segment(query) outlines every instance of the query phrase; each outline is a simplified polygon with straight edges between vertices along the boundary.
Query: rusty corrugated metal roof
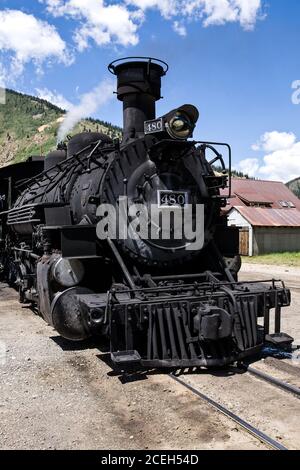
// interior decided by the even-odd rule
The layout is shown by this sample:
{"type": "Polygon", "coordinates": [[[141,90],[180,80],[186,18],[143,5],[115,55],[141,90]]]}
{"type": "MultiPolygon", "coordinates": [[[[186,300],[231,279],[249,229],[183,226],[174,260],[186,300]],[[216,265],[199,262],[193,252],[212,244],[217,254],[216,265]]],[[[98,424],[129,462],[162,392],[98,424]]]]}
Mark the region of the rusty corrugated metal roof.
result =
{"type": "Polygon", "coordinates": [[[279,209],[263,208],[240,206],[231,208],[230,212],[236,209],[252,226],[263,227],[300,227],[300,211],[296,209],[279,209]]]}
{"type": "MultiPolygon", "coordinates": [[[[227,209],[230,210],[231,207],[240,206],[247,206],[247,200],[251,203],[271,203],[273,209],[282,209],[282,205],[280,203],[281,201],[286,202],[291,202],[300,212],[300,201],[294,194],[285,184],[281,182],[266,181],[256,180],[240,179],[232,178],[232,194],[233,198],[228,201],[227,209]]],[[[292,210],[290,209],[283,209],[284,210],[292,210]]]]}
{"type": "Polygon", "coordinates": [[[273,204],[273,200],[272,199],[268,199],[265,197],[261,196],[258,194],[248,193],[244,191],[242,194],[240,194],[236,192],[235,195],[236,196],[243,202],[247,204],[255,203],[266,204],[273,204]]]}

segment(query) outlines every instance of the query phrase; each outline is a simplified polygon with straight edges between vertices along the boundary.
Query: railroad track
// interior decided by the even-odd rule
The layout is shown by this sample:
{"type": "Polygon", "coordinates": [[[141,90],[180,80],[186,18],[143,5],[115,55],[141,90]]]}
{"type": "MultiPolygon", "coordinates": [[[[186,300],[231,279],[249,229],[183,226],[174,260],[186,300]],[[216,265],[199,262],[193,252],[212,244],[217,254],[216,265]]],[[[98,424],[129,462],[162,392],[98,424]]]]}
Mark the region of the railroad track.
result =
{"type": "Polygon", "coordinates": [[[274,385],[274,386],[283,390],[297,397],[298,398],[300,398],[300,388],[285,382],[270,375],[253,367],[248,365],[249,364],[242,364],[241,366],[243,370],[245,370],[251,374],[261,379],[270,384],[274,385]]]}
{"type": "MultiPolygon", "coordinates": [[[[284,445],[274,439],[258,429],[224,406],[205,394],[200,390],[191,385],[174,373],[169,376],[178,383],[200,398],[202,400],[206,402],[215,409],[232,420],[255,438],[273,450],[289,450],[284,445]]],[[[253,367],[246,363],[241,363],[236,370],[243,370],[256,377],[292,395],[297,398],[300,398],[300,388],[296,386],[281,380],[253,367]]]]}
{"type": "Polygon", "coordinates": [[[180,384],[199,398],[207,403],[216,410],[232,420],[247,432],[269,448],[273,450],[289,450],[283,445],[277,441],[249,423],[236,414],[231,411],[227,408],[214,400],[210,397],[203,393],[198,389],[189,384],[182,379],[174,373],[171,373],[170,376],[173,380],[180,384]]]}

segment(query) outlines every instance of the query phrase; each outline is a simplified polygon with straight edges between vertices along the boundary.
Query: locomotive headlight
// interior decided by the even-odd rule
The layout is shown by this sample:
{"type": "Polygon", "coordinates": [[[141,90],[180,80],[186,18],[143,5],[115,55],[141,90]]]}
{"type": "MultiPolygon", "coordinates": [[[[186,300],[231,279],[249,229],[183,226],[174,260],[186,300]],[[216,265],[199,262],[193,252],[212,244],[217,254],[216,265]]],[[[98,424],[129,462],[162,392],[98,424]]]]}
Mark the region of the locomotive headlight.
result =
{"type": "Polygon", "coordinates": [[[181,140],[186,140],[192,137],[197,122],[199,118],[199,112],[195,106],[191,105],[184,105],[159,118],[144,122],[144,131],[145,135],[152,134],[161,134],[165,138],[169,135],[172,139],[181,140]]]}
{"type": "Polygon", "coordinates": [[[199,116],[198,109],[191,105],[184,105],[176,110],[172,111],[165,116],[165,127],[169,135],[174,139],[185,140],[192,137],[194,129],[198,120],[199,116]]]}
{"type": "Polygon", "coordinates": [[[187,139],[192,135],[194,127],[188,117],[178,113],[178,114],[173,117],[166,125],[167,130],[171,137],[179,139],[187,139]]]}

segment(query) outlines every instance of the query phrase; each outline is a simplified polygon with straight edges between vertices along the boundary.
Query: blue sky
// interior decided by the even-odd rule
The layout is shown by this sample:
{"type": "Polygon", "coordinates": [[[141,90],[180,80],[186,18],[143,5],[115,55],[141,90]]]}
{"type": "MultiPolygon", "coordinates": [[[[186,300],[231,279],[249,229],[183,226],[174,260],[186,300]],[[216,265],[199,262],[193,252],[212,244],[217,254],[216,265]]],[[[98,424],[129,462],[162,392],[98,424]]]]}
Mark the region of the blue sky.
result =
{"type": "MultiPolygon", "coordinates": [[[[226,141],[233,146],[234,166],[264,179],[278,179],[286,181],[300,175],[300,103],[300,91],[300,55],[298,49],[300,42],[300,2],[296,0],[221,0],[159,0],[131,0],[113,1],[93,0],[0,0],[0,75],[6,86],[32,94],[39,94],[58,102],[82,103],[82,96],[96,89],[103,80],[110,78],[105,66],[112,60],[129,55],[151,55],[169,62],[170,70],[163,83],[163,99],[158,105],[158,115],[184,103],[192,103],[198,107],[201,115],[195,137],[203,140],[226,141]]],[[[91,111],[93,115],[118,125],[122,124],[121,104],[114,99],[100,105],[98,111],[92,106],[91,111]]]]}

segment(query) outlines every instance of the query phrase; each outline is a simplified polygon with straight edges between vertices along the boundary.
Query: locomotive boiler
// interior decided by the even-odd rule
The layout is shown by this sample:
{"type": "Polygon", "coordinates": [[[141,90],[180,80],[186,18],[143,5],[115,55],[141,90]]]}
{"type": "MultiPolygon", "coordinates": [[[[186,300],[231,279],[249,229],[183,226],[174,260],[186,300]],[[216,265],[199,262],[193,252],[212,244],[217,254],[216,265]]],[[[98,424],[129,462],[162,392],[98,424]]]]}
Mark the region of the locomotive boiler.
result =
{"type": "Polygon", "coordinates": [[[291,343],[293,339],[280,331],[281,308],[290,305],[290,292],[281,281],[238,282],[239,258],[239,229],[228,227],[222,211],[230,194],[231,149],[228,144],[194,141],[192,136],[200,114],[195,106],[185,104],[161,117],[156,117],[156,103],[161,97],[161,81],[168,69],[167,64],[152,58],[128,58],[112,63],[108,68],[117,78],[117,97],[123,103],[124,123],[122,140],[113,140],[107,135],[90,132],[78,134],[46,156],[43,163],[31,161],[0,170],[2,211],[0,215],[0,272],[7,281],[18,288],[21,302],[33,305],[47,323],[68,340],[81,341],[93,336],[109,336],[112,360],[119,365],[137,363],[149,367],[215,367],[227,365],[259,352],[266,341],[279,345],[291,343]],[[230,164],[226,165],[220,151],[222,147],[228,152],[230,164]],[[270,334],[270,316],[274,311],[275,331],[270,334]],[[216,166],[223,171],[215,172],[216,166]]]}

